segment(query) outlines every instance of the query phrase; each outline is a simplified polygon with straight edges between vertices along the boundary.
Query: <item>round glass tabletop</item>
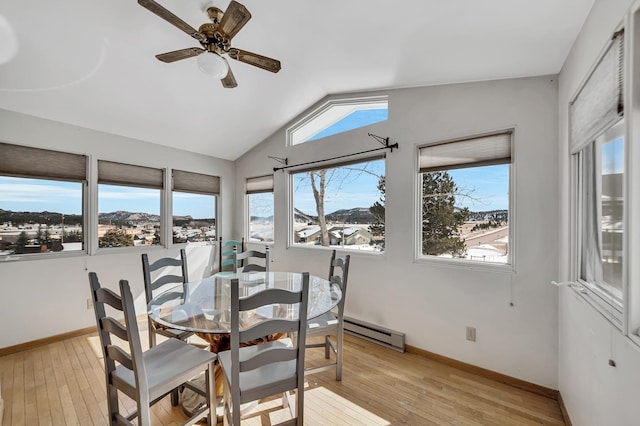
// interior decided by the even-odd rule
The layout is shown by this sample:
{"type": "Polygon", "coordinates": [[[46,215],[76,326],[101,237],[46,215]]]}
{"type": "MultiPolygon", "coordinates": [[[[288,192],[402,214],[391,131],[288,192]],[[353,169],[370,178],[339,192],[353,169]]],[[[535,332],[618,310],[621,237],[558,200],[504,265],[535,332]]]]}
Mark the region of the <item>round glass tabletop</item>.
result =
{"type": "MultiPolygon", "coordinates": [[[[239,274],[215,275],[205,279],[171,287],[166,289],[155,296],[148,305],[148,314],[152,321],[161,326],[205,334],[230,332],[230,301],[231,295],[230,286],[233,279],[237,278],[241,297],[250,295],[268,288],[279,288],[300,291],[303,274],[291,272],[252,272],[239,274]]],[[[329,311],[335,307],[343,296],[338,285],[320,277],[309,275],[309,294],[308,319],[312,319],[329,311]]],[[[269,318],[298,318],[298,305],[271,305],[249,312],[243,313],[241,320],[245,327],[269,318]]]]}

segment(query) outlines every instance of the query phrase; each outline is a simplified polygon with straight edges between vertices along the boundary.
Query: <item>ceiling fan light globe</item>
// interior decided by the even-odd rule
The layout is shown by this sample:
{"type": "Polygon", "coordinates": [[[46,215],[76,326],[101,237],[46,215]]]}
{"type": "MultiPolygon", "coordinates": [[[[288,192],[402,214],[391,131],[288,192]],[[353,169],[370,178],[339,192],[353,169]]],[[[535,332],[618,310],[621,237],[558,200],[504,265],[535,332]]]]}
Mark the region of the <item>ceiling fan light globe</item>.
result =
{"type": "Polygon", "coordinates": [[[198,55],[197,60],[198,66],[201,71],[205,74],[209,75],[217,79],[223,79],[228,73],[228,65],[226,61],[216,53],[208,52],[203,52],[202,54],[198,55]]]}

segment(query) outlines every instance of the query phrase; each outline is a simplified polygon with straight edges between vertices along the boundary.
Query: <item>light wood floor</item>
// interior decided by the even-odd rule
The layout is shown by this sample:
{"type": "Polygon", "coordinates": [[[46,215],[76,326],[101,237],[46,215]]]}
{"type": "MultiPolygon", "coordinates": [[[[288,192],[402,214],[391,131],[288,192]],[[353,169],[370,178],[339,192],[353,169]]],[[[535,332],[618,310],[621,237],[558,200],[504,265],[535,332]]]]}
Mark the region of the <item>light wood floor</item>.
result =
{"type": "MultiPolygon", "coordinates": [[[[329,371],[307,376],[307,387],[305,391],[305,425],[497,425],[564,425],[557,401],[462,371],[413,354],[400,353],[351,336],[346,336],[343,377],[342,382],[335,382],[335,372],[329,371]]],[[[0,377],[4,402],[3,425],[105,425],[107,411],[103,367],[98,338],[95,333],[0,357],[0,377]]],[[[281,408],[281,398],[264,401],[258,407],[259,413],[249,413],[243,419],[243,425],[272,425],[288,419],[288,412],[281,408]]],[[[153,425],[177,425],[186,419],[180,408],[171,406],[168,396],[152,408],[153,425]]],[[[321,350],[308,351],[308,362],[313,364],[324,358],[321,350]]],[[[130,410],[134,405],[123,395],[122,403],[130,410]]]]}

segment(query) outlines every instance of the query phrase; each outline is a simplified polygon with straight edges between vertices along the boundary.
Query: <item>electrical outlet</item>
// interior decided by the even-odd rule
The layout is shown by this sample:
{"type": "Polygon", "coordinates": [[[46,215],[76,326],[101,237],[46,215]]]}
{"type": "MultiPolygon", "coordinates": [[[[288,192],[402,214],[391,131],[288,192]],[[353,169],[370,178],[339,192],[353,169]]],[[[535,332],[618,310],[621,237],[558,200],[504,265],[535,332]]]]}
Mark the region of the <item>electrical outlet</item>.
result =
{"type": "Polygon", "coordinates": [[[86,301],[86,308],[89,309],[87,310],[92,309],[93,305],[93,300],[91,298],[87,298],[86,301]]]}
{"type": "Polygon", "coordinates": [[[474,327],[467,326],[466,329],[466,340],[474,342],[476,341],[476,328],[474,327]]]}

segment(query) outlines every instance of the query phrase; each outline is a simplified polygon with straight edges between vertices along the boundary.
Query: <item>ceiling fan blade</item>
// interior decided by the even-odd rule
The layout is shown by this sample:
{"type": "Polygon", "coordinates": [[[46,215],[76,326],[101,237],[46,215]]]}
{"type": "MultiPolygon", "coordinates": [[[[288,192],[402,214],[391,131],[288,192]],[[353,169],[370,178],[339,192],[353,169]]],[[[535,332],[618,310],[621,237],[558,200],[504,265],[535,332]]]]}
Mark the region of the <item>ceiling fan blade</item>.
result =
{"type": "Polygon", "coordinates": [[[156,55],[156,58],[161,61],[167,63],[171,63],[176,61],[185,59],[196,56],[205,51],[204,49],[198,48],[193,47],[165,53],[156,55]]]}
{"type": "Polygon", "coordinates": [[[217,30],[229,41],[234,37],[251,18],[251,15],[247,8],[234,0],[232,0],[224,13],[219,25],[218,24],[217,30]]]}
{"type": "MultiPolygon", "coordinates": [[[[228,73],[226,77],[222,79],[221,80],[223,87],[228,88],[232,88],[237,87],[237,83],[230,67],[228,67],[228,73]]],[[[227,62],[225,58],[221,58],[224,59],[226,63],[227,62]]]]}
{"type": "Polygon", "coordinates": [[[158,16],[170,23],[199,41],[204,41],[207,39],[205,35],[196,30],[184,21],[162,6],[153,0],[138,0],[139,4],[158,16]]]}
{"type": "Polygon", "coordinates": [[[281,69],[281,65],[280,61],[264,56],[254,53],[246,51],[239,49],[233,48],[228,51],[228,55],[233,59],[264,69],[271,72],[276,73],[281,69]]]}

